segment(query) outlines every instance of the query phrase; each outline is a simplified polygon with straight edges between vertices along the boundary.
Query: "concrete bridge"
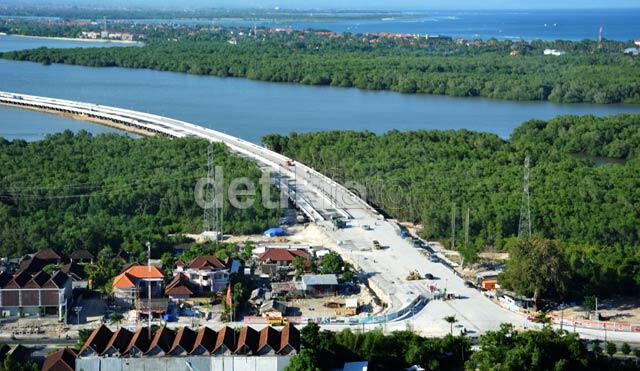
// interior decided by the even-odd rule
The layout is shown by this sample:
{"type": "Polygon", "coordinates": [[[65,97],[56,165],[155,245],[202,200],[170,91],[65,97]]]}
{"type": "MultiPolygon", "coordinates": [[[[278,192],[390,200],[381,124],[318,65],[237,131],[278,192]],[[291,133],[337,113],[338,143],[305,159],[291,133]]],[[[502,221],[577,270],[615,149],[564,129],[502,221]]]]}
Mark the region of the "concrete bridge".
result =
{"type": "MultiPolygon", "coordinates": [[[[308,217],[322,227],[333,241],[329,241],[342,256],[368,275],[370,286],[385,303],[386,307],[383,315],[396,319],[384,325],[387,330],[404,330],[408,324],[425,335],[440,336],[449,332],[449,325],[443,320],[444,316],[455,315],[460,324],[469,331],[476,333],[497,329],[501,323],[507,322],[522,327],[536,326],[521,315],[513,313],[495,304],[476,290],[465,286],[464,281],[451,270],[440,263],[430,261],[407,241],[399,236],[397,224],[387,220],[368,204],[347,188],[309,167],[261,146],[223,133],[186,122],[141,112],[94,104],[5,92],[0,92],[0,104],[68,116],[80,120],[93,122],[146,136],[161,135],[178,138],[191,136],[225,144],[232,152],[255,161],[262,169],[278,175],[282,178],[289,197],[308,217]],[[428,284],[455,293],[463,299],[449,301],[433,300],[424,305],[424,298],[430,298],[428,284]],[[406,281],[407,273],[416,270],[422,275],[430,273],[436,276],[434,280],[406,281]],[[330,220],[335,217],[349,218],[349,228],[334,230],[330,220]],[[382,250],[371,250],[373,240],[379,240],[386,248],[382,250]],[[361,228],[367,224],[371,229],[361,228]]],[[[637,334],[609,332],[609,339],[618,338],[627,341],[637,340],[637,334]]],[[[597,331],[577,328],[578,332],[587,337],[602,338],[603,334],[597,331]]],[[[332,329],[339,329],[341,325],[326,325],[332,329]]]]}

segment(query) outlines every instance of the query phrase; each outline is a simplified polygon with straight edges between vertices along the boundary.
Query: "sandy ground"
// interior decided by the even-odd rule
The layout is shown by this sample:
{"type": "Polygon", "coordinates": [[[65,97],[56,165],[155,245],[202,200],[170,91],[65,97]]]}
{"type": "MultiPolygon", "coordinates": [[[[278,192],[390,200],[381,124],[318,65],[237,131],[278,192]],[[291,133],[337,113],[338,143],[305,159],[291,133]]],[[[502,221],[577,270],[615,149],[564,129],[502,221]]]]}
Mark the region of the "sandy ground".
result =
{"type": "MultiPolygon", "coordinates": [[[[622,322],[640,324],[640,298],[624,297],[608,299],[599,300],[598,309],[602,319],[614,322],[622,322]]],[[[587,319],[587,312],[584,307],[576,305],[565,309],[562,314],[565,318],[572,319],[587,319]]],[[[562,311],[557,310],[552,312],[554,314],[560,316],[562,311]]]]}

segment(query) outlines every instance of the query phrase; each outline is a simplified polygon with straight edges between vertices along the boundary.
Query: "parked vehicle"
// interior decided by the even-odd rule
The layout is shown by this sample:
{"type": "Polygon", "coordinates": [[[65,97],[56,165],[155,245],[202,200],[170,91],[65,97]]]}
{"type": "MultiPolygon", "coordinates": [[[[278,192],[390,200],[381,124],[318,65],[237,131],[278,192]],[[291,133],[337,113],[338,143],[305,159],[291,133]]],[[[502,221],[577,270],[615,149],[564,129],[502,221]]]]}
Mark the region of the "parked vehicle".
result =
{"type": "Polygon", "coordinates": [[[426,273],[425,276],[426,279],[432,280],[436,277],[434,277],[433,274],[429,273],[426,273]]]}
{"type": "Polygon", "coordinates": [[[382,247],[379,241],[377,240],[373,240],[372,245],[374,250],[380,250],[382,247]]]}

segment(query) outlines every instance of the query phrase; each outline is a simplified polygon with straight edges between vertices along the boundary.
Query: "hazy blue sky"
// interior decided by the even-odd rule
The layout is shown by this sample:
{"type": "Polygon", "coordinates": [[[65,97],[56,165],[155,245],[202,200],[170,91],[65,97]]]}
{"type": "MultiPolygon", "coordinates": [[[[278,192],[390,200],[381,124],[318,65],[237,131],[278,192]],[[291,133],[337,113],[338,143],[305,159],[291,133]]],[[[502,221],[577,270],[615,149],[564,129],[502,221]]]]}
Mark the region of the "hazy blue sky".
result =
{"type": "Polygon", "coordinates": [[[273,8],[273,7],[306,9],[313,8],[369,9],[461,9],[537,9],[560,8],[611,8],[640,7],[640,2],[636,0],[531,0],[395,0],[104,0],[100,1],[96,0],[0,0],[0,5],[5,4],[40,5],[49,4],[98,5],[102,7],[114,6],[168,8],[240,7],[273,8]]]}

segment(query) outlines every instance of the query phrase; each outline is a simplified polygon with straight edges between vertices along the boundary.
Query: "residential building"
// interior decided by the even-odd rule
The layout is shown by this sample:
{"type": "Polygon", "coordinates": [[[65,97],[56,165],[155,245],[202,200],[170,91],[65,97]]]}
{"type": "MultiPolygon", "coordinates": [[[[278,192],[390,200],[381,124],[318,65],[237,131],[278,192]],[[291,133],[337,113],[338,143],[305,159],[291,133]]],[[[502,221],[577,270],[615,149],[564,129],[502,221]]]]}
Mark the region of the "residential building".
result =
{"type": "Polygon", "coordinates": [[[88,285],[84,268],[84,265],[78,264],[75,262],[71,262],[62,266],[60,270],[64,273],[68,275],[72,281],[72,289],[81,288],[86,288],[88,285]]]}
{"type": "Polygon", "coordinates": [[[41,271],[33,275],[25,271],[21,271],[13,276],[5,272],[0,273],[0,309],[3,317],[12,316],[28,316],[57,315],[62,321],[72,294],[72,283],[70,278],[65,273],[58,271],[51,276],[45,272],[41,271]]]}
{"type": "Polygon", "coordinates": [[[178,273],[166,287],[165,289],[165,293],[170,299],[175,300],[180,300],[187,299],[193,296],[196,291],[195,287],[191,283],[188,277],[183,273],[178,273]]]}
{"type": "Polygon", "coordinates": [[[259,256],[259,260],[261,264],[274,264],[279,267],[290,267],[297,256],[307,261],[310,259],[310,254],[307,250],[303,249],[274,248],[267,248],[265,252],[259,256]]]}
{"type": "Polygon", "coordinates": [[[266,317],[282,317],[286,314],[287,310],[287,306],[279,301],[273,300],[268,300],[260,306],[259,312],[261,316],[266,317]]]}
{"type": "Polygon", "coordinates": [[[229,282],[229,276],[230,272],[228,267],[216,257],[212,256],[200,256],[187,263],[180,261],[177,263],[173,273],[175,277],[180,274],[184,274],[198,291],[205,292],[217,292],[226,288],[229,282]]]}
{"type": "Polygon", "coordinates": [[[21,261],[19,266],[18,271],[24,271],[31,274],[36,273],[42,270],[45,266],[53,264],[60,264],[62,260],[60,256],[51,249],[45,249],[37,252],[37,253],[29,255],[21,261]]]}
{"type": "Polygon", "coordinates": [[[338,285],[337,276],[334,274],[320,274],[316,275],[310,274],[304,274],[302,278],[300,287],[310,296],[317,297],[335,295],[338,289],[338,285]]]}
{"type": "Polygon", "coordinates": [[[156,267],[152,265],[135,265],[130,267],[114,278],[113,285],[113,292],[117,305],[130,308],[137,304],[136,299],[142,298],[144,299],[148,298],[149,290],[151,290],[151,298],[164,298],[164,292],[163,288],[164,284],[164,274],[156,267]]]}
{"type": "Polygon", "coordinates": [[[69,258],[71,262],[80,263],[93,263],[94,259],[94,256],[87,250],[82,249],[80,250],[76,250],[72,252],[69,256],[69,258]]]}

